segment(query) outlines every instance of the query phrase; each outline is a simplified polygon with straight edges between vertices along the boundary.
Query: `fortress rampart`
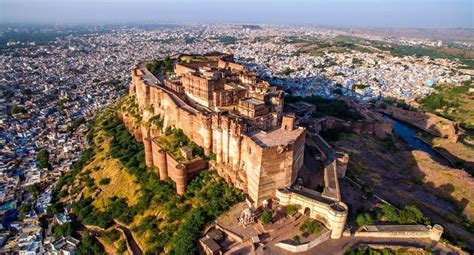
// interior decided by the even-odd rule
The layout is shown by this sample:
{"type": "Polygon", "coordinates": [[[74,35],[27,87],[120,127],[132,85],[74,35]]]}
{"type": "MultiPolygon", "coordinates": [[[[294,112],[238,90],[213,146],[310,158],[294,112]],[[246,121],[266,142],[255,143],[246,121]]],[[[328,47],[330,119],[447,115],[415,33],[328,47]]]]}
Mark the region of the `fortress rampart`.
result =
{"type": "Polygon", "coordinates": [[[331,231],[330,238],[337,239],[341,237],[344,231],[348,213],[348,208],[341,200],[339,182],[338,178],[344,176],[347,165],[348,154],[336,153],[330,145],[326,143],[321,136],[316,134],[311,136],[307,141],[311,146],[315,146],[321,153],[321,157],[323,160],[324,188],[321,193],[298,185],[277,190],[276,197],[280,204],[284,206],[292,205],[296,205],[301,213],[309,214],[309,217],[317,219],[321,222],[331,231]]]}
{"type": "Polygon", "coordinates": [[[434,241],[439,241],[444,230],[441,225],[435,224],[434,226],[414,225],[371,225],[363,227],[355,233],[355,237],[367,237],[390,238],[428,238],[434,241]]]}
{"type": "Polygon", "coordinates": [[[176,187],[178,195],[184,195],[186,186],[188,180],[197,174],[199,171],[208,167],[207,161],[203,159],[195,159],[188,162],[178,162],[172,154],[168,152],[159,145],[157,141],[153,140],[150,137],[143,141],[145,148],[145,153],[147,164],[151,164],[159,169],[160,176],[160,180],[164,180],[168,177],[176,183],[176,187]],[[151,155],[151,162],[148,162],[148,158],[147,155],[151,155]],[[151,151],[146,152],[147,148],[151,148],[151,151]]]}
{"type": "Polygon", "coordinates": [[[299,206],[299,211],[304,214],[309,209],[309,216],[322,222],[327,228],[331,230],[331,239],[337,239],[342,237],[348,213],[348,208],[343,202],[333,201],[324,198],[318,195],[312,194],[312,190],[303,188],[299,189],[278,189],[276,196],[282,206],[295,205],[299,206]]]}

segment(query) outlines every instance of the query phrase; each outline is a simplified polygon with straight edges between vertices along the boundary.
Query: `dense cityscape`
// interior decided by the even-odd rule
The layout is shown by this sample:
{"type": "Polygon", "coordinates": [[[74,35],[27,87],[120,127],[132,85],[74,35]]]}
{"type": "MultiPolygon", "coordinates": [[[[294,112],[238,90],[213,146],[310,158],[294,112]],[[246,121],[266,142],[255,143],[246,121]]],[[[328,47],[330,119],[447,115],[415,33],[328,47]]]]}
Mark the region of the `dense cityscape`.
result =
{"type": "Polygon", "coordinates": [[[407,104],[418,105],[421,99],[437,91],[435,87],[440,84],[462,84],[472,81],[473,68],[458,58],[403,55],[387,50],[387,45],[397,45],[409,47],[442,47],[444,43],[470,50],[474,49],[474,43],[410,38],[395,39],[379,35],[361,34],[335,29],[312,27],[229,25],[152,25],[148,26],[88,26],[79,28],[57,27],[55,31],[65,31],[57,34],[32,28],[3,27],[0,33],[2,40],[0,59],[1,70],[0,75],[0,167],[1,173],[0,212],[3,216],[3,227],[0,234],[1,253],[30,254],[75,254],[81,239],[72,237],[60,226],[71,222],[71,201],[60,210],[51,210],[54,185],[59,178],[69,172],[87,146],[88,123],[104,109],[118,102],[128,92],[131,81],[130,72],[132,66],[140,62],[186,54],[205,54],[215,52],[233,54],[235,61],[294,97],[302,98],[316,96],[326,99],[344,98],[359,103],[371,103],[388,98],[407,104]],[[50,38],[38,40],[35,34],[48,34],[50,38]],[[16,37],[7,38],[13,34],[22,34],[23,38],[16,37]]]}

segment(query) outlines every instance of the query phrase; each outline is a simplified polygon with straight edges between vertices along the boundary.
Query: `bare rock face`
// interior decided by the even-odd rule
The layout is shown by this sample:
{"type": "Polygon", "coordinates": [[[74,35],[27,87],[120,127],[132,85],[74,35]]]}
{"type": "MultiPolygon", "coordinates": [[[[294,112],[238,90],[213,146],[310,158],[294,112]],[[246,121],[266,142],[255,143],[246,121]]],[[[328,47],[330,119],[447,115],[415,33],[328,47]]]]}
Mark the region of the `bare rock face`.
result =
{"type": "Polygon", "coordinates": [[[214,165],[214,167],[217,171],[218,175],[222,177],[227,183],[235,187],[244,191],[247,191],[247,177],[246,173],[242,169],[236,170],[232,169],[232,167],[228,165],[220,164],[216,165],[214,165]]]}
{"type": "Polygon", "coordinates": [[[119,112],[119,116],[120,118],[123,122],[125,126],[134,137],[136,140],[141,142],[143,138],[143,137],[140,126],[135,123],[135,119],[132,117],[122,112],[119,112]]]}
{"type": "Polygon", "coordinates": [[[392,133],[392,123],[391,121],[387,121],[381,120],[383,121],[378,121],[374,123],[374,128],[373,132],[377,138],[382,139],[386,137],[387,135],[391,135],[392,133]]]}

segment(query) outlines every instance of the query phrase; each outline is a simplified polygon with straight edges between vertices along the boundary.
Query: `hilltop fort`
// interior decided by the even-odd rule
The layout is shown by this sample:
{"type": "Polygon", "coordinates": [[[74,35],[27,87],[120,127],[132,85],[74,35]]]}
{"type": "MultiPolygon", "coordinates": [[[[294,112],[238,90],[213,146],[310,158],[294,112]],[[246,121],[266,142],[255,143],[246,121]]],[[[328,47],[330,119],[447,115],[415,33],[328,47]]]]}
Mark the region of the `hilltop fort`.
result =
{"type": "MultiPolygon", "coordinates": [[[[140,63],[132,68],[132,81],[129,94],[136,96],[139,107],[144,123],[154,116],[160,116],[163,127],[180,128],[187,137],[203,149],[206,156],[215,157],[215,166],[227,180],[247,192],[255,205],[260,206],[264,200],[274,197],[276,189],[291,185],[296,180],[297,174],[303,163],[305,136],[305,129],[295,126],[293,116],[283,116],[283,93],[241,65],[234,63],[232,57],[228,55],[202,56],[198,59],[182,56],[173,59],[174,73],[154,76],[146,67],[146,63],[140,63]]],[[[158,128],[147,128],[142,126],[141,131],[145,149],[147,165],[159,167],[161,179],[169,177],[177,183],[177,193],[183,194],[187,180],[196,172],[207,166],[201,161],[179,162],[158,140],[162,131],[158,128]]]]}
{"type": "Polygon", "coordinates": [[[175,182],[178,194],[184,194],[188,180],[202,169],[208,168],[208,159],[213,168],[228,182],[246,192],[253,207],[259,207],[276,198],[283,204],[296,204],[304,210],[309,210],[311,217],[322,219],[327,227],[333,230],[331,238],[341,238],[347,216],[347,207],[341,200],[338,181],[338,177],[344,176],[349,156],[335,153],[320,136],[310,136],[304,128],[296,126],[294,115],[283,113],[283,92],[262,79],[254,72],[241,65],[234,62],[232,55],[216,54],[202,56],[192,56],[182,55],[171,58],[172,70],[168,71],[161,70],[154,75],[150,70],[156,70],[156,65],[164,69],[163,62],[143,62],[131,67],[132,80],[129,93],[131,97],[135,98],[141,120],[139,124],[129,120],[126,115],[122,115],[125,124],[138,140],[144,143],[146,165],[158,167],[161,180],[169,178],[175,182]],[[305,187],[302,182],[308,183],[312,176],[306,176],[306,181],[301,178],[301,173],[317,175],[320,169],[313,169],[311,158],[304,159],[309,150],[319,150],[324,162],[319,182],[305,187]],[[170,146],[170,140],[175,135],[172,130],[178,130],[177,134],[183,133],[191,142],[184,146],[170,146]],[[196,146],[202,148],[202,156],[194,155],[197,151],[196,146]],[[320,192],[315,190],[316,185],[320,188],[320,192]]]}

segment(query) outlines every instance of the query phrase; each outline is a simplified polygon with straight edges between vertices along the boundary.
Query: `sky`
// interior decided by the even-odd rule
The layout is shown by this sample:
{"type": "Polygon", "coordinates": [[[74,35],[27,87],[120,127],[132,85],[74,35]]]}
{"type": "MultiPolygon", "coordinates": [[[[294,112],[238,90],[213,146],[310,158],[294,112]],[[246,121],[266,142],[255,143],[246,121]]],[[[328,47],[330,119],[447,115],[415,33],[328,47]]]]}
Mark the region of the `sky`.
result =
{"type": "Polygon", "coordinates": [[[234,23],[259,24],[315,25],[341,27],[405,27],[428,28],[474,28],[474,0],[298,0],[0,0],[0,23],[42,24],[46,23],[61,24],[96,24],[129,23],[234,23]]]}

